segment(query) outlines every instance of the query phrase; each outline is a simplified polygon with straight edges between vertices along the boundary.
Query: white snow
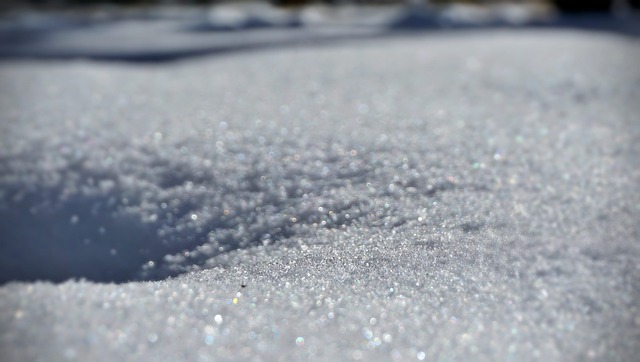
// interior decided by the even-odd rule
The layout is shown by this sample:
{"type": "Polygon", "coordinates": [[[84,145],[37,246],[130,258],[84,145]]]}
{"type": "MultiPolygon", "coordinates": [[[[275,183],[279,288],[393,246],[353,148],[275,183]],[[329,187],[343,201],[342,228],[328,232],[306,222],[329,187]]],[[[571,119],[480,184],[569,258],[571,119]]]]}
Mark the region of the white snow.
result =
{"type": "Polygon", "coordinates": [[[618,35],[555,30],[446,33],[388,37],[369,41],[255,51],[152,65],[82,61],[3,61],[0,65],[0,275],[4,284],[0,289],[0,346],[4,360],[321,360],[633,360],[640,344],[640,274],[638,169],[640,73],[638,39],[618,35]]]}

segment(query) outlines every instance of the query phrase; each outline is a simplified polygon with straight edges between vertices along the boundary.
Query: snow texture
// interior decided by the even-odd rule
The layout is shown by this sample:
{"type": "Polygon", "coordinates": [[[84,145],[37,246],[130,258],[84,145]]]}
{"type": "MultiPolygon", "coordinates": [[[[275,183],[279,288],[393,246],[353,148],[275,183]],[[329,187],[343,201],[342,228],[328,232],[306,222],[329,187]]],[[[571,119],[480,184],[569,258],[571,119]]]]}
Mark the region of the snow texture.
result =
{"type": "Polygon", "coordinates": [[[0,241],[0,347],[4,360],[351,360],[634,360],[640,344],[639,150],[640,48],[635,37],[564,30],[496,31],[407,35],[316,47],[295,47],[239,53],[152,65],[79,61],[3,61],[0,65],[0,241]]]}

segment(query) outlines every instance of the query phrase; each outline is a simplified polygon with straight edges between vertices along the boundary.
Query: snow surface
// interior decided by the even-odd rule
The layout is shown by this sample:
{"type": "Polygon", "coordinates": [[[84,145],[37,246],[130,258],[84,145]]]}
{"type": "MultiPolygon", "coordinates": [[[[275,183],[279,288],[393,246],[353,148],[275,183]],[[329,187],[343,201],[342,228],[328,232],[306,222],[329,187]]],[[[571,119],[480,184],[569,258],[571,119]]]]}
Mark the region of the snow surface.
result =
{"type": "Polygon", "coordinates": [[[4,360],[315,360],[634,360],[640,350],[639,142],[640,48],[637,39],[618,35],[555,30],[495,31],[407,35],[316,47],[294,47],[238,53],[152,65],[82,61],[3,61],[0,65],[0,240],[0,348],[4,360]]]}

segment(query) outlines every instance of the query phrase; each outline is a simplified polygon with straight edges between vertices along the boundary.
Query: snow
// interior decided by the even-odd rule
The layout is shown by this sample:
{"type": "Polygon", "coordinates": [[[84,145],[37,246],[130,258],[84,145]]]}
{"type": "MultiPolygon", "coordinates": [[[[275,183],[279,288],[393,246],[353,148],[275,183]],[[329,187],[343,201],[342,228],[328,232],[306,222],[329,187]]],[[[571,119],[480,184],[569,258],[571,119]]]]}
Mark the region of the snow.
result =
{"type": "Polygon", "coordinates": [[[637,38],[613,34],[547,29],[539,30],[422,33],[332,44],[253,50],[158,64],[106,63],[91,61],[2,61],[0,109],[0,276],[0,349],[5,360],[304,360],[584,360],[633,360],[640,344],[640,274],[638,169],[640,72],[636,62],[640,54],[637,38]]]}

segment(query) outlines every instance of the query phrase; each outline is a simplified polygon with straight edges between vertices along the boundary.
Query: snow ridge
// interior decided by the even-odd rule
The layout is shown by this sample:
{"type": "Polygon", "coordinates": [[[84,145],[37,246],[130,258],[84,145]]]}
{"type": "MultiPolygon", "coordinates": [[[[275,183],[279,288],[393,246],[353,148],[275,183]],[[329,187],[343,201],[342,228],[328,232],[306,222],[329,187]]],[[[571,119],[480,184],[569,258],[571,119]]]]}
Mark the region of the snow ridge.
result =
{"type": "MultiPolygon", "coordinates": [[[[0,208],[3,238],[2,280],[47,278],[53,280],[80,277],[103,281],[121,281],[133,279],[157,279],[196,269],[211,257],[231,250],[275,243],[285,239],[311,235],[318,229],[345,229],[353,224],[377,228],[393,228],[422,219],[419,214],[428,211],[419,205],[431,205],[443,193],[465,190],[482,191],[488,188],[457,183],[437,161],[427,162],[419,161],[416,155],[395,160],[389,158],[389,151],[382,144],[376,149],[305,140],[305,151],[292,141],[269,142],[263,137],[235,141],[241,145],[257,145],[252,147],[229,147],[216,140],[189,148],[195,142],[181,141],[169,146],[157,144],[162,136],[157,133],[151,143],[138,145],[126,152],[113,152],[113,145],[103,144],[94,145],[90,153],[74,152],[62,146],[62,157],[47,158],[47,149],[33,150],[4,159],[0,165],[1,183],[5,196],[0,208]]],[[[465,223],[458,226],[466,231],[483,227],[475,223],[465,223]]]]}

